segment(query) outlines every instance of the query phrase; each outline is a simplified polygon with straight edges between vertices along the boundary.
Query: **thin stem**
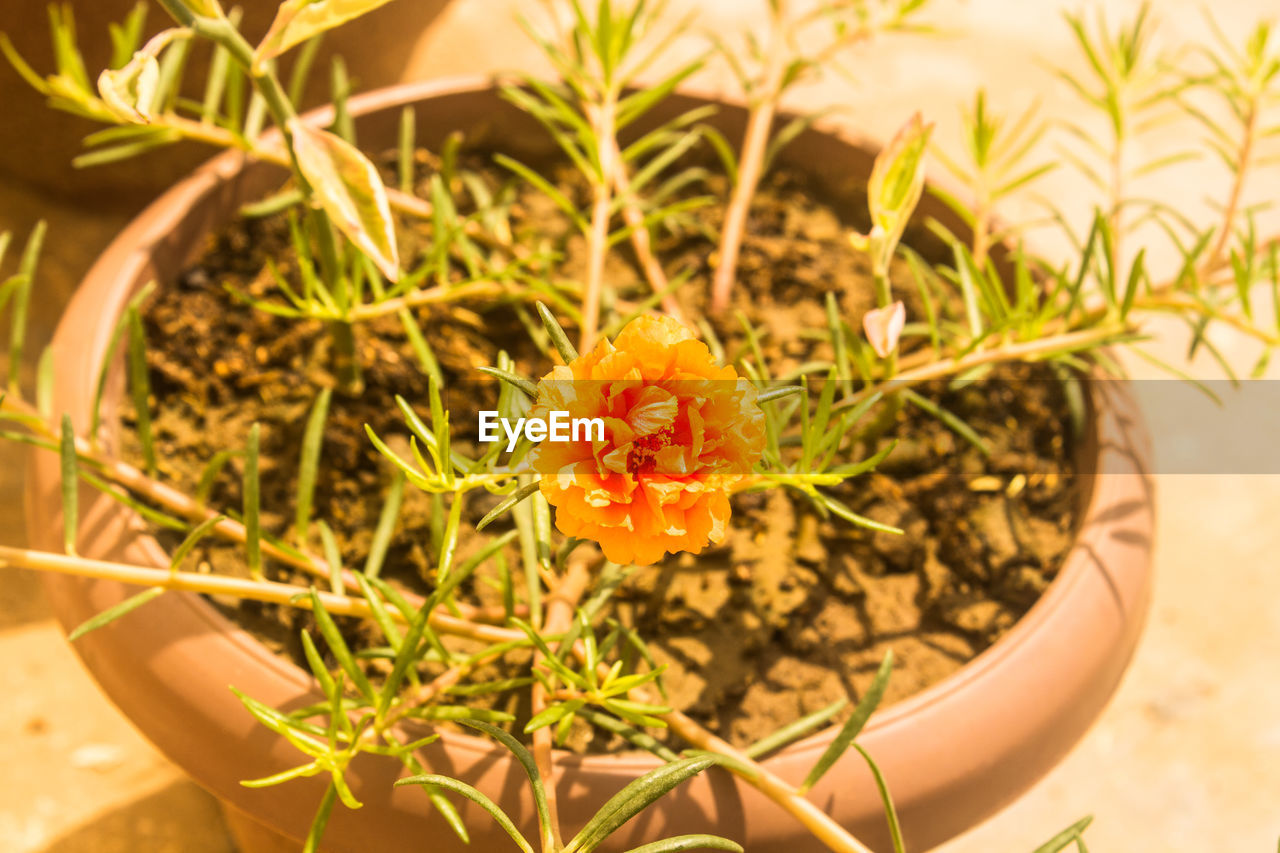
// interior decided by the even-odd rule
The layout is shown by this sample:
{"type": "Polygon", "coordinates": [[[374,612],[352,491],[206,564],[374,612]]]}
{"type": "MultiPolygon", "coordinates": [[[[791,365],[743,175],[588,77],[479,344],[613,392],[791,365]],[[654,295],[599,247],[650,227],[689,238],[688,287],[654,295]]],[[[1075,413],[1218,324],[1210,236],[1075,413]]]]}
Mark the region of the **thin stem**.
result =
{"type": "Polygon", "coordinates": [[[506,653],[508,649],[505,644],[501,644],[450,667],[431,681],[413,688],[402,695],[396,705],[386,716],[379,730],[385,731],[418,708],[429,705],[481,665],[506,653]]]}
{"type": "MultiPolygon", "coordinates": [[[[734,762],[726,767],[768,797],[796,818],[817,839],[835,853],[872,853],[872,851],[791,785],[771,772],[760,763],[705,728],[679,710],[657,715],[665,721],[670,729],[695,748],[725,756],[734,762]]],[[[660,699],[644,687],[629,690],[627,695],[647,704],[659,704],[660,699]]],[[[586,660],[585,645],[580,641],[573,646],[575,655],[581,662],[586,660]]],[[[609,667],[601,662],[598,669],[601,675],[607,675],[609,667]]]]}
{"type": "Polygon", "coordinates": [[[330,334],[335,350],[333,359],[338,386],[342,393],[350,397],[357,397],[362,393],[364,386],[360,359],[353,320],[335,320],[330,323],[330,334]]]}
{"type": "MultiPolygon", "coordinates": [[[[196,524],[215,518],[219,514],[172,486],[150,477],[139,469],[105,454],[86,439],[75,437],[76,454],[82,462],[90,464],[109,480],[150,503],[196,524]]],[[[319,579],[328,579],[332,574],[326,559],[305,549],[287,550],[267,541],[262,541],[263,554],[319,579]]],[[[0,403],[0,409],[20,414],[28,418],[28,426],[45,440],[55,440],[58,435],[30,404],[9,394],[0,403]]],[[[459,603],[457,612],[463,620],[481,622],[503,622],[507,616],[501,608],[481,608],[459,603]]],[[[210,531],[228,541],[242,544],[246,542],[247,534],[242,522],[224,517],[210,531]]],[[[345,568],[340,572],[344,585],[349,588],[359,588],[353,571],[345,568]]],[[[410,590],[403,595],[412,606],[420,606],[423,600],[410,590]]]]}
{"type": "Polygon", "coordinates": [[[976,267],[981,270],[985,268],[990,248],[991,228],[991,205],[988,193],[984,186],[979,192],[975,203],[972,248],[976,267]]]}
{"type": "Polygon", "coordinates": [[[1112,235],[1108,260],[1112,276],[1119,278],[1121,274],[1120,264],[1123,258],[1122,246],[1123,238],[1124,164],[1124,145],[1125,137],[1123,124],[1119,124],[1116,128],[1115,140],[1110,160],[1110,203],[1109,224],[1112,235]]]}
{"type": "Polygon", "coordinates": [[[725,214],[718,251],[717,265],[712,283],[712,312],[721,313],[729,308],[741,244],[744,238],[751,205],[763,170],[782,81],[785,40],[781,31],[781,14],[780,10],[775,20],[762,94],[751,106],[739,158],[737,179],[725,214]]]}
{"type": "Polygon", "coordinates": [[[670,287],[669,282],[661,265],[654,253],[649,231],[645,224],[645,217],[632,190],[626,168],[615,138],[613,156],[616,167],[614,171],[614,186],[617,192],[624,200],[621,211],[625,224],[631,229],[630,240],[643,274],[655,293],[661,295],[661,304],[664,311],[676,320],[684,322],[683,313],[670,287]]]}
{"type": "Polygon", "coordinates": [[[774,774],[762,765],[679,711],[674,711],[661,716],[672,730],[695,748],[722,755],[734,761],[726,768],[756,788],[793,816],[819,841],[836,853],[872,853],[871,849],[861,842],[821,809],[784,780],[774,774]]]}
{"type": "MultiPolygon", "coordinates": [[[[764,169],[775,116],[784,91],[794,80],[787,80],[790,34],[808,21],[804,15],[794,21],[788,19],[786,0],[778,0],[773,6],[771,36],[756,94],[749,107],[748,120],[738,159],[738,176],[725,212],[717,254],[717,264],[712,283],[711,311],[722,314],[729,306],[742,242],[745,236],[751,205],[764,169]]],[[[860,24],[850,28],[807,61],[807,67],[823,68],[841,51],[870,37],[874,31],[874,25],[860,24]]]]}
{"type": "Polygon", "coordinates": [[[598,141],[599,174],[593,182],[593,202],[589,231],[587,235],[588,251],[587,272],[582,307],[582,323],[579,350],[588,353],[593,347],[598,334],[600,306],[604,284],[603,279],[607,255],[616,166],[616,98],[607,94],[601,103],[588,110],[591,120],[593,134],[598,141]]]}
{"type": "MultiPolygon", "coordinates": [[[[473,298],[508,295],[512,291],[500,282],[486,281],[477,281],[448,286],[438,286],[427,289],[416,290],[402,296],[353,307],[349,313],[350,322],[360,322],[398,313],[401,309],[473,298]]],[[[533,299],[539,298],[537,294],[529,293],[527,298],[533,299]]]]}
{"type": "MultiPolygon", "coordinates": [[[[589,586],[591,578],[588,558],[577,551],[568,566],[566,574],[556,582],[546,600],[545,620],[540,632],[545,636],[561,635],[571,627],[577,605],[589,586]]],[[[545,783],[551,833],[550,846],[544,845],[544,853],[553,853],[562,847],[554,773],[554,726],[544,726],[533,733],[533,752],[539,772],[545,783]]],[[[547,707],[549,696],[546,686],[539,679],[531,687],[531,712],[535,716],[547,707]]],[[[535,654],[533,665],[537,668],[542,662],[541,652],[535,654]]]]}
{"type": "Polygon", "coordinates": [[[1007,361],[1028,360],[1058,352],[1069,352],[1100,345],[1125,333],[1125,328],[1107,327],[1066,333],[974,352],[957,359],[930,359],[919,366],[904,370],[891,379],[867,386],[833,408],[833,414],[849,409],[875,393],[892,393],[924,383],[953,376],[984,365],[1007,361]]]}
{"type": "MultiPolygon", "coordinates": [[[[0,567],[11,567],[122,582],[127,584],[214,595],[223,595],[310,610],[309,588],[291,584],[137,566],[27,549],[0,546],[0,567]]],[[[437,610],[430,615],[429,623],[437,632],[490,643],[504,643],[526,639],[519,630],[475,623],[437,610]]],[[[373,619],[372,607],[363,599],[318,590],[321,602],[331,613],[367,619],[373,619]]],[[[408,623],[398,608],[386,608],[387,613],[397,622],[408,623]]]]}
{"type": "Polygon", "coordinates": [[[1246,177],[1252,160],[1257,131],[1259,112],[1256,100],[1251,100],[1246,114],[1244,131],[1239,150],[1237,166],[1227,204],[1224,209],[1221,229],[1207,258],[1202,269],[1211,270],[1221,261],[1234,232],[1234,224],[1240,208],[1246,183],[1246,177]]]}
{"type": "MultiPolygon", "coordinates": [[[[198,121],[173,113],[165,113],[152,119],[151,126],[157,129],[169,129],[177,132],[185,139],[217,147],[244,151],[257,160],[289,168],[290,164],[289,154],[282,146],[265,144],[258,139],[251,139],[220,126],[198,121]]],[[[434,209],[430,202],[392,187],[386,187],[389,204],[396,211],[422,219],[431,219],[434,209]]],[[[482,240],[495,247],[509,250],[522,249],[485,231],[479,223],[469,219],[464,225],[465,233],[472,238],[482,240]]]]}

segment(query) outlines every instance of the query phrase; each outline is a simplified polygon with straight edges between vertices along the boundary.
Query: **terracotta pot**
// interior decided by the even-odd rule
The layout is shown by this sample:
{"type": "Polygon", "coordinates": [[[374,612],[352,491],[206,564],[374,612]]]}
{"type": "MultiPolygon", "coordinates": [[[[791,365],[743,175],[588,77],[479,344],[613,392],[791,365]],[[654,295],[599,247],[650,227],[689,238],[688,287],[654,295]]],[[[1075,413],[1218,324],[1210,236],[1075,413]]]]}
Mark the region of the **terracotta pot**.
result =
{"type": "MultiPolygon", "coordinates": [[[[73,169],[71,160],[83,152],[82,138],[102,125],[48,107],[45,97],[28,87],[6,62],[0,59],[0,102],[5,103],[6,117],[0,124],[0,175],[82,204],[87,200],[116,209],[128,203],[136,211],[209,156],[207,148],[197,144],[179,145],[152,151],[147,156],[114,163],[107,168],[73,169]]],[[[422,52],[418,44],[431,33],[450,0],[415,0],[409,3],[391,3],[325,35],[305,101],[312,106],[329,100],[328,69],[332,56],[342,56],[353,79],[366,88],[387,86],[410,78],[422,52]]],[[[34,68],[46,73],[55,67],[49,33],[48,0],[5,0],[5,17],[0,27],[34,68]]],[[[122,20],[135,7],[137,0],[96,0],[72,4],[80,46],[91,74],[107,66],[112,54],[107,27],[122,20]]],[[[240,28],[255,43],[271,25],[278,3],[237,3],[243,10],[240,28]]],[[[196,62],[188,69],[186,95],[200,100],[204,89],[203,64],[196,62]]],[[[173,23],[160,7],[150,3],[146,33],[152,34],[173,23]]],[[[296,54],[291,53],[282,59],[282,72],[287,74],[296,54]]]]}
{"type": "MultiPolygon", "coordinates": [[[[861,741],[881,764],[894,793],[911,850],[930,848],[1000,809],[1050,769],[1084,733],[1114,691],[1138,638],[1149,600],[1152,499],[1145,463],[1148,441],[1124,386],[1106,382],[1105,394],[1094,390],[1087,470],[1083,528],[1057,579],[1030,612],[1001,640],[946,680],[875,715],[861,741]]],[[[266,775],[300,763],[292,747],[253,721],[226,687],[232,684],[271,706],[295,707],[319,700],[308,674],[274,656],[197,596],[170,593],[132,615],[77,642],[76,648],[108,695],[165,754],[233,808],[293,839],[304,835],[325,783],[316,778],[262,790],[244,789],[238,780],[266,775]]],[[[129,295],[150,279],[169,280],[203,248],[202,236],[231,217],[239,204],[275,187],[281,173],[231,154],[219,157],[165,195],[122,233],[85,280],[57,333],[57,409],[87,424],[92,384],[113,327],[129,295]]],[[[400,105],[417,104],[423,143],[433,145],[454,129],[487,129],[523,158],[549,154],[551,144],[536,123],[507,106],[482,79],[409,85],[377,92],[354,102],[362,140],[393,140],[400,105]]],[[[666,834],[714,831],[743,841],[753,853],[818,849],[786,813],[725,773],[713,772],[691,781],[613,839],[628,846],[666,834]]],[[[392,789],[399,764],[367,757],[354,766],[353,787],[366,806],[355,813],[337,807],[325,839],[329,850],[361,852],[403,849],[429,838],[435,851],[463,850],[418,789],[392,789]]],[[[424,752],[431,769],[460,776],[501,801],[524,828],[534,824],[523,776],[509,756],[479,738],[450,733],[424,752]]],[[[562,757],[558,782],[566,827],[573,830],[624,784],[657,764],[648,755],[562,757]]],[[[855,203],[869,171],[873,150],[847,136],[810,129],[786,150],[785,160],[824,179],[833,198],[855,203]]],[[[872,779],[855,754],[839,763],[812,793],[813,800],[878,850],[888,848],[883,819],[872,779]]],[[[86,493],[79,545],[82,554],[164,566],[167,560],[133,515],[86,493]]],[[[58,549],[61,530],[57,460],[43,453],[34,458],[29,485],[29,534],[35,547],[58,549]]],[[[137,591],[118,584],[50,576],[47,591],[63,625],[72,626],[137,591]]],[[[831,739],[821,732],[767,760],[772,770],[798,783],[831,739]]],[[[509,843],[487,815],[468,804],[461,807],[477,850],[506,849],[509,843]]],[[[729,133],[743,125],[743,110],[725,105],[716,120],[729,133]]],[[[701,99],[682,95],[664,106],[664,114],[692,107],[701,99]]],[[[121,396],[122,372],[117,364],[107,405],[121,396]]]]}

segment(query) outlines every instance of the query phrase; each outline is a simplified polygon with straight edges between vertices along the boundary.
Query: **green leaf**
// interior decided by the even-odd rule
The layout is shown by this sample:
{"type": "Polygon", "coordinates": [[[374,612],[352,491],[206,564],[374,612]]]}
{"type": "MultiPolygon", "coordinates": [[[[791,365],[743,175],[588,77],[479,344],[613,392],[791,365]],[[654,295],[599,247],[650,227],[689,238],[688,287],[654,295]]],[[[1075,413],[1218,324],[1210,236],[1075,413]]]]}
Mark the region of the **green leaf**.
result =
{"type": "Polygon", "coordinates": [[[42,220],[36,224],[26,242],[17,273],[17,279],[20,283],[14,286],[12,298],[13,308],[11,321],[8,386],[9,390],[16,393],[19,389],[20,375],[24,349],[29,305],[38,262],[46,230],[46,222],[42,220]]]}
{"type": "MultiPolygon", "coordinates": [[[[361,594],[369,605],[373,619],[386,639],[391,649],[399,655],[404,643],[404,637],[388,611],[385,603],[372,584],[369,577],[362,573],[355,573],[355,578],[361,590],[361,594]]],[[[415,640],[420,638],[420,631],[415,640]]]]}
{"type": "Polygon", "coordinates": [[[259,581],[262,577],[262,553],[261,544],[259,456],[260,432],[259,424],[254,423],[250,430],[245,460],[245,466],[242,480],[243,502],[243,512],[245,532],[246,558],[250,576],[259,581]]]}
{"type": "Polygon", "coordinates": [[[503,515],[513,507],[540,490],[540,484],[538,479],[520,486],[517,490],[506,497],[478,522],[475,529],[478,531],[482,530],[495,520],[503,515]]]}
{"type": "Polygon", "coordinates": [[[508,371],[488,366],[480,366],[478,370],[508,383],[531,399],[536,399],[538,392],[537,385],[533,382],[508,371]]]}
{"type": "Polygon", "coordinates": [[[156,473],[156,457],[152,433],[149,403],[150,389],[145,337],[140,312],[136,306],[128,308],[128,364],[129,386],[134,406],[138,437],[140,441],[145,468],[148,474],[154,477],[156,473]]]}
{"type": "Polygon", "coordinates": [[[321,802],[310,828],[302,849],[302,853],[317,853],[337,796],[337,786],[331,782],[322,798],[321,802]]]}
{"type": "Polygon", "coordinates": [[[744,750],[744,754],[753,759],[759,758],[785,746],[802,737],[830,721],[848,704],[848,700],[842,698],[824,708],[782,727],[752,744],[744,750]]]}
{"type": "Polygon", "coordinates": [[[1058,853],[1080,838],[1085,829],[1091,824],[1093,816],[1086,816],[1065,829],[1048,841],[1035,849],[1034,853],[1058,853]]]}
{"type": "Polygon", "coordinates": [[[802,793],[808,792],[844,753],[862,729],[882,698],[887,685],[892,667],[893,655],[891,650],[886,654],[872,683],[841,730],[816,763],[798,790],[802,793]]]}
{"type": "Polygon", "coordinates": [[[36,377],[36,409],[46,421],[53,419],[55,371],[54,352],[52,346],[47,346],[42,352],[37,366],[36,377]]]}
{"type": "Polygon", "coordinates": [[[340,55],[335,55],[331,61],[331,102],[335,113],[331,129],[336,135],[352,145],[356,145],[355,128],[348,106],[351,90],[351,84],[347,73],[346,66],[340,55]]]}
{"type": "Polygon", "coordinates": [[[195,547],[201,541],[215,529],[217,525],[227,518],[223,515],[214,515],[202,522],[191,531],[171,556],[169,568],[172,573],[178,571],[184,559],[195,547]]]}
{"type": "Polygon", "coordinates": [[[73,168],[82,169],[105,165],[132,158],[153,150],[179,141],[182,137],[180,132],[172,128],[156,128],[138,137],[134,142],[103,148],[77,156],[72,161],[73,168]]]}
{"type": "Polygon", "coordinates": [[[295,517],[295,535],[299,546],[305,546],[310,521],[322,442],[332,394],[331,388],[323,388],[317,398],[309,414],[303,437],[300,459],[295,517]]]}
{"type": "Polygon", "coordinates": [[[573,715],[587,703],[582,699],[574,699],[565,702],[549,706],[529,720],[524,729],[525,734],[530,733],[550,725],[556,724],[573,715]]]}
{"type": "Polygon", "coordinates": [[[329,525],[322,520],[317,524],[321,537],[322,547],[326,562],[329,568],[331,589],[336,594],[345,594],[345,588],[343,580],[343,568],[342,559],[337,541],[329,525]]]}
{"type": "Polygon", "coordinates": [[[757,397],[757,403],[762,404],[775,401],[790,396],[800,393],[805,389],[801,386],[783,386],[760,392],[757,397]]]}
{"type": "Polygon", "coordinates": [[[405,106],[401,112],[399,130],[397,160],[398,188],[402,193],[412,194],[415,174],[414,159],[416,148],[416,113],[413,106],[405,106]]]}
{"type": "Polygon", "coordinates": [[[700,755],[669,763],[650,772],[629,784],[605,804],[564,848],[562,853],[590,853],[610,835],[633,817],[664,796],[681,783],[719,762],[718,756],[700,755]]]}
{"type": "Polygon", "coordinates": [[[82,91],[89,91],[89,78],[76,41],[76,29],[72,7],[68,4],[49,4],[48,11],[56,64],[60,77],[64,77],[82,91]]]}
{"type": "Polygon", "coordinates": [[[681,851],[704,850],[717,850],[734,851],[742,853],[743,847],[737,843],[721,837],[709,835],[684,835],[649,843],[632,849],[627,853],[681,853],[681,851]]]}
{"type": "Polygon", "coordinates": [[[369,577],[375,577],[379,575],[398,522],[403,498],[406,475],[398,468],[393,474],[393,478],[376,527],[364,568],[364,574],[369,577]]]}
{"type": "Polygon", "coordinates": [[[268,61],[281,55],[302,42],[363,15],[385,4],[390,0],[287,0],[281,4],[267,34],[254,52],[254,67],[260,68],[268,61]]]}
{"type": "Polygon", "coordinates": [[[308,664],[322,691],[328,696],[334,691],[335,682],[324,662],[308,630],[304,629],[300,633],[301,642],[308,664]]]}
{"type": "Polygon", "coordinates": [[[665,761],[677,761],[680,756],[649,734],[628,724],[624,721],[590,707],[583,707],[578,714],[592,724],[625,739],[633,745],[652,753],[665,761]]]}
{"type": "Polygon", "coordinates": [[[336,135],[310,126],[294,118],[288,125],[293,149],[301,173],[313,190],[321,206],[341,232],[372,261],[389,281],[396,282],[400,277],[399,259],[392,217],[385,187],[375,167],[359,150],[336,135]]]}
{"type": "Polygon", "coordinates": [[[472,720],[497,723],[502,722],[511,722],[516,719],[515,715],[506,712],[463,705],[431,705],[413,710],[409,715],[417,719],[432,720],[446,720],[460,723],[464,720],[472,720]]]}
{"type": "Polygon", "coordinates": [[[533,849],[501,808],[480,791],[461,781],[445,776],[433,774],[422,774],[398,780],[394,786],[399,787],[416,784],[448,790],[467,798],[488,812],[524,853],[534,853],[533,849]]]}
{"type": "Polygon", "coordinates": [[[167,590],[158,587],[143,591],[98,614],[81,624],[68,635],[68,641],[73,642],[87,634],[112,622],[158,597],[167,590]]]}
{"type": "Polygon", "coordinates": [[[547,305],[542,300],[535,303],[540,317],[556,349],[566,364],[578,358],[578,352],[569,340],[566,334],[547,305]]]}
{"type": "Polygon", "coordinates": [[[78,496],[79,492],[78,467],[74,428],[69,414],[64,413],[61,422],[60,449],[61,490],[64,525],[64,549],[67,554],[72,555],[76,554],[76,543],[78,527],[78,496]]]}
{"type": "Polygon", "coordinates": [[[503,166],[523,178],[542,192],[558,206],[575,224],[584,233],[589,230],[589,225],[577,208],[564,194],[535,170],[518,161],[504,155],[495,155],[494,159],[499,165],[503,166]]]}
{"type": "MultiPolygon", "coordinates": [[[[377,718],[381,721],[397,695],[401,684],[413,665],[418,661],[419,646],[424,635],[433,641],[432,645],[440,650],[439,641],[430,631],[428,623],[431,611],[434,607],[434,601],[429,600],[414,615],[410,623],[408,632],[399,642],[393,666],[377,698],[376,709],[377,718]]],[[[358,575],[357,580],[367,596],[370,581],[358,575]]],[[[389,641],[395,644],[397,635],[393,632],[387,635],[389,641]]],[[[447,661],[447,653],[442,653],[441,657],[447,661]]],[[[386,619],[385,614],[379,619],[386,619]]]]}
{"type": "Polygon", "coordinates": [[[895,853],[906,853],[899,821],[888,786],[877,764],[862,746],[854,743],[853,747],[863,757],[872,773],[881,799],[895,853]]]}
{"type": "Polygon", "coordinates": [[[324,607],[319,595],[314,588],[309,591],[313,613],[319,629],[336,661],[363,696],[373,699],[375,694],[367,678],[352,655],[348,646],[328,611],[324,607]]]}
{"type": "Polygon", "coordinates": [[[554,836],[551,826],[545,788],[540,775],[535,758],[529,750],[507,731],[475,720],[460,720],[461,724],[483,733],[496,740],[507,748],[522,766],[529,779],[535,806],[535,810],[538,816],[544,849],[552,849],[554,836]]]}
{"type": "Polygon", "coordinates": [[[1138,253],[1133,262],[1120,306],[1120,316],[1122,320],[1127,318],[1135,299],[1139,285],[1146,275],[1144,263],[1146,250],[1144,246],[1138,253]]]}
{"type": "Polygon", "coordinates": [[[295,188],[290,188],[279,192],[259,201],[249,203],[242,206],[239,210],[239,216],[249,219],[267,218],[283,212],[302,202],[303,194],[295,188]]]}
{"type": "Polygon", "coordinates": [[[971,444],[984,456],[990,457],[990,451],[986,444],[983,440],[971,426],[953,413],[910,389],[903,389],[902,393],[905,398],[924,411],[937,419],[954,432],[971,444]]]}
{"type": "Polygon", "coordinates": [[[406,307],[397,312],[400,319],[410,345],[414,352],[424,373],[429,379],[433,385],[443,385],[444,379],[438,361],[429,343],[424,336],[418,323],[406,307]]]}

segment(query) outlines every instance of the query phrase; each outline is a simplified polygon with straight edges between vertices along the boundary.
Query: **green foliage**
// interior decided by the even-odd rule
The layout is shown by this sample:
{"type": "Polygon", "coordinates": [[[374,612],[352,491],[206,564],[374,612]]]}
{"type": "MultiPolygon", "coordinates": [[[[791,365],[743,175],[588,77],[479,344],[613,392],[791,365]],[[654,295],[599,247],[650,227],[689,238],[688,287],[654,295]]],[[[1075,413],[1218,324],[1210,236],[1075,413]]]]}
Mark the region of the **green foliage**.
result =
{"type": "Polygon", "coordinates": [[[1088,853],[1081,835],[1094,819],[1090,816],[1080,820],[1068,827],[1044,844],[1036,848],[1035,853],[1057,853],[1074,844],[1081,853],[1088,853]]]}
{"type": "Polygon", "coordinates": [[[873,712],[877,708],[887,686],[892,667],[893,656],[891,651],[886,653],[874,680],[850,716],[842,726],[838,734],[809,772],[799,789],[803,792],[810,790],[846,751],[863,728],[873,712]]]}

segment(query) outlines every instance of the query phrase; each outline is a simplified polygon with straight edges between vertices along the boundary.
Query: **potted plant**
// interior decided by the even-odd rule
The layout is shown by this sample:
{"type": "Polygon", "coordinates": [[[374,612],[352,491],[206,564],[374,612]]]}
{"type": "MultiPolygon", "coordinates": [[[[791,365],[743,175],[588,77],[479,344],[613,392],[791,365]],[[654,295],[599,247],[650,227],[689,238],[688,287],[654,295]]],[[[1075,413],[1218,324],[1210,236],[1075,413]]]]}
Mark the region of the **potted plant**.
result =
{"type": "MultiPolygon", "coordinates": [[[[834,850],[924,848],[968,826],[1017,794],[1067,750],[1111,694],[1137,638],[1147,600],[1150,514],[1141,425],[1120,383],[1089,378],[1110,363],[1105,347],[1136,339],[1143,307],[1241,327],[1273,346],[1277,333],[1250,309],[1249,286],[1276,275],[1275,246],[1255,239],[1240,201],[1260,118],[1246,121],[1224,222],[1193,232],[1179,276],[1158,282],[1126,241],[1132,210],[1119,183],[1066,267],[1041,262],[999,230],[991,206],[1040,172],[1021,163],[1032,125],[1002,131],[979,97],[971,119],[970,204],[943,190],[922,198],[928,127],[915,119],[881,152],[774,112],[790,83],[819,64],[793,54],[788,33],[815,20],[775,3],[777,43],[735,59],[753,96],[744,109],[677,92],[696,62],[641,90],[629,86],[665,43],[657,10],[603,3],[593,15],[574,2],[569,39],[542,42],[562,79],[422,84],[348,99],[339,73],[332,108],[302,119],[272,68],[277,56],[376,4],[285,3],[263,42],[251,46],[216,2],[162,2],[178,25],[141,45],[139,22],[120,29],[119,61],[91,86],[64,28],[57,76],[24,75],[63,106],[116,125],[93,138],[104,161],[187,136],[235,148],[174,189],[121,235],[77,294],[30,402],[13,381],[2,405],[12,438],[33,443],[31,551],[0,547],[0,561],[50,571],[49,593],[88,664],[114,701],[173,759],[236,809],[313,849],[384,849],[407,843],[552,850],[782,849],[809,835],[834,850]],[[868,717],[897,685],[886,650],[952,664],[934,683],[868,717]],[[193,42],[212,42],[210,88],[196,105],[179,96],[179,70],[193,42]],[[815,186],[857,226],[812,203],[815,186]],[[571,419],[569,441],[555,441],[557,412],[571,419]]],[[[1128,92],[1145,74],[1142,21],[1115,34],[1072,23],[1099,76],[1079,90],[1112,110],[1118,152],[1134,124],[1128,92]]],[[[1275,80],[1264,30],[1246,55],[1203,82],[1245,116],[1259,114],[1275,80]]],[[[919,2],[833,19],[831,49],[911,22],[919,2]]],[[[3,293],[20,331],[42,237],[37,230],[3,293]]],[[[1076,843],[1084,821],[1048,843],[1050,851],[1076,843]]]]}

